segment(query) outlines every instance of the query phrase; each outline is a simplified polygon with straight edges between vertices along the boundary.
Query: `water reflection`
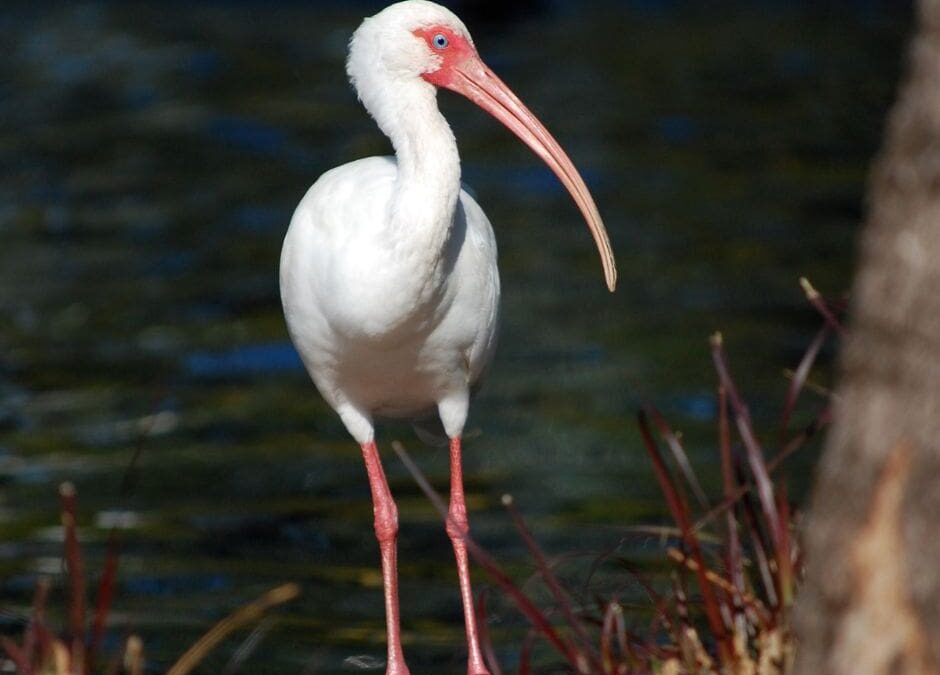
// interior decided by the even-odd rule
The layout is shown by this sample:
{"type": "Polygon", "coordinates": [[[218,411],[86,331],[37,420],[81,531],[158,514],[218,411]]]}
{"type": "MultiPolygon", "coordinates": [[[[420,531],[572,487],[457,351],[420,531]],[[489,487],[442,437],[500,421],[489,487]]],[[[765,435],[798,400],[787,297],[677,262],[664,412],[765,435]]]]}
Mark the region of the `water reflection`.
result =
{"type": "MultiPolygon", "coordinates": [[[[99,569],[106,527],[119,525],[125,542],[112,641],[127,629],[143,632],[149,659],[165,665],[218,618],[282,580],[298,580],[305,590],[249,658],[251,673],[380,669],[383,618],[367,488],[359,458],[340,424],[316,395],[287,341],[277,297],[276,270],[280,242],[295,203],[320,171],[359,156],[387,152],[387,146],[345,84],[342,65],[349,32],[377,3],[234,3],[143,4],[81,2],[10,6],[0,21],[0,42],[9,47],[0,65],[0,440],[2,601],[13,608],[27,605],[39,570],[57,572],[58,540],[45,530],[57,521],[56,484],[66,478],[78,484],[91,568],[99,569]],[[143,450],[129,490],[121,496],[125,472],[138,445],[143,450]]],[[[795,282],[803,274],[832,294],[846,288],[866,163],[875,146],[896,75],[907,14],[892,4],[852,3],[834,11],[813,4],[731,3],[718,8],[664,2],[538,3],[538,12],[468,18],[482,55],[548,124],[579,164],[602,209],[621,263],[621,289],[611,298],[597,276],[595,253],[574,209],[551,174],[493,122],[461,100],[440,96],[460,140],[465,174],[497,228],[505,293],[501,344],[493,374],[471,412],[467,478],[478,538],[525,575],[524,557],[498,506],[498,496],[511,490],[550,551],[598,551],[613,545],[617,523],[656,522],[662,510],[631,420],[637,402],[652,400],[684,431],[693,455],[708,466],[713,384],[705,337],[720,327],[757,417],[770,413],[782,398],[781,368],[792,366],[816,323],[795,282]]],[[[434,514],[395,460],[388,458],[390,479],[401,508],[402,605],[409,655],[416,670],[440,672],[460,666],[461,623],[448,542],[434,514]]],[[[436,484],[446,485],[446,456],[419,449],[407,427],[391,425],[381,439],[404,438],[436,484]]],[[[513,615],[496,601],[494,632],[519,625],[513,615]]],[[[630,541],[635,559],[655,559],[656,541],[630,541]]],[[[204,672],[219,672],[235,642],[207,662],[204,672]]]]}

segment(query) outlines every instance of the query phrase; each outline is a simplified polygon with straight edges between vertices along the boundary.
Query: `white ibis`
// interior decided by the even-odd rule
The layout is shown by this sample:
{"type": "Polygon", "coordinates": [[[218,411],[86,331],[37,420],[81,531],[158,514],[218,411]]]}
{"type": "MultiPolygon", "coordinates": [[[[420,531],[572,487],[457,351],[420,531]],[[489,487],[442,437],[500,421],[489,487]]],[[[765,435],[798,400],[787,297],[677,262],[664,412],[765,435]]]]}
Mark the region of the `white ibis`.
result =
{"type": "Polygon", "coordinates": [[[392,5],[362,23],[350,41],[347,71],[362,103],[394,145],[395,157],[368,157],[337,167],[321,176],[298,204],[283,244],[280,266],[281,297],[290,335],[322,397],[331,405],[362,449],[371,489],[375,531],[381,553],[388,641],[387,675],[408,674],[401,647],[396,563],[397,509],[385,478],[374,436],[374,420],[381,417],[420,418],[437,414],[450,441],[451,483],[447,530],[455,552],[468,641],[468,674],[488,673],[480,652],[464,537],[468,531],[461,470],[461,440],[471,392],[491,360],[495,344],[500,292],[495,239],[490,223],[476,201],[461,188],[459,158],[454,135],[437,106],[436,93],[439,86],[464,95],[502,122],[547,163],[571,194],[585,218],[600,253],[607,285],[613,291],[617,272],[607,234],[590,193],[568,156],[535,116],[481,60],[465,25],[449,10],[425,0],[410,0],[392,5]]]}

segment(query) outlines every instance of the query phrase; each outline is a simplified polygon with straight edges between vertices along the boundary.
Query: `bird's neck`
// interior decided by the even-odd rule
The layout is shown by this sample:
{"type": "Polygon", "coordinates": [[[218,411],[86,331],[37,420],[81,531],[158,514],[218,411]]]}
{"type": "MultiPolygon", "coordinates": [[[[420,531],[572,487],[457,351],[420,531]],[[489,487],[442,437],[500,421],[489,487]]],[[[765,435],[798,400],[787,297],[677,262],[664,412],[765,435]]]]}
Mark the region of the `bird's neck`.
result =
{"type": "Polygon", "coordinates": [[[411,119],[400,127],[391,138],[395,149],[398,167],[398,176],[393,207],[394,211],[392,221],[398,226],[410,229],[418,228],[438,230],[440,235],[446,236],[452,223],[460,188],[460,162],[456,142],[451,129],[435,105],[433,109],[419,119],[411,119]]]}
{"type": "Polygon", "coordinates": [[[460,188],[460,162],[456,143],[452,130],[438,109],[435,89],[421,80],[411,91],[398,91],[378,123],[391,140],[397,157],[398,174],[389,214],[385,224],[388,240],[398,255],[414,257],[416,266],[435,267],[444,258],[451,232],[460,188]]]}

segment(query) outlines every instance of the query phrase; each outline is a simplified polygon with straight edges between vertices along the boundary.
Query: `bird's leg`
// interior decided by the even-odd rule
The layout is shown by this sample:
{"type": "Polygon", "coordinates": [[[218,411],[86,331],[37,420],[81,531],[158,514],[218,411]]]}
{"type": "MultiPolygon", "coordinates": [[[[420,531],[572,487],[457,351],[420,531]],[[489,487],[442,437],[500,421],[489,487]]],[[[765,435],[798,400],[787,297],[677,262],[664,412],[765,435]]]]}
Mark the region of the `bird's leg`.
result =
{"type": "Polygon", "coordinates": [[[398,528],[397,508],[389,489],[375,442],[371,441],[361,445],[369,480],[373,503],[375,533],[380,546],[386,614],[388,655],[387,660],[386,675],[409,675],[409,670],[405,662],[401,645],[399,612],[396,544],[398,528]]]}
{"type": "Polygon", "coordinates": [[[454,547],[466,625],[468,648],[468,675],[489,675],[480,650],[469,572],[468,559],[465,538],[469,531],[462,476],[461,451],[461,438],[455,437],[450,439],[451,485],[450,502],[446,529],[454,547]]]}

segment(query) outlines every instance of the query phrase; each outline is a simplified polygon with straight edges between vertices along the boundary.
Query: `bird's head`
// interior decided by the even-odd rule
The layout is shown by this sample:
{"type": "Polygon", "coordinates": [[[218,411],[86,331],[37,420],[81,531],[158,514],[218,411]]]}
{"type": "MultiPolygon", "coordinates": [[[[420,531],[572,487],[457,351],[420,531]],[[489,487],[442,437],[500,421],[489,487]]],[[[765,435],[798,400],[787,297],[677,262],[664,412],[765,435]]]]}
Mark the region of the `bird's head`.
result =
{"type": "Polygon", "coordinates": [[[505,125],[533,150],[554,172],[569,191],[585,218],[600,254],[608,288],[614,290],[617,273],[611,246],[598,210],[584,182],[568,156],[544,126],[480,58],[468,30],[461,20],[446,8],[426,0],[407,0],[391,5],[372,17],[365,19],[351,38],[347,71],[359,97],[384,129],[388,121],[381,118],[383,101],[401,99],[408,89],[432,97],[436,88],[441,87],[457,92],[477,104],[505,125]]]}
{"type": "Polygon", "coordinates": [[[375,87],[378,79],[399,85],[421,81],[444,86],[430,79],[435,73],[442,74],[451,71],[458,60],[476,55],[476,50],[467,29],[460,19],[446,8],[426,0],[407,0],[390,5],[372,17],[366,18],[352,36],[347,67],[349,76],[360,95],[368,94],[367,89],[375,87]]]}

